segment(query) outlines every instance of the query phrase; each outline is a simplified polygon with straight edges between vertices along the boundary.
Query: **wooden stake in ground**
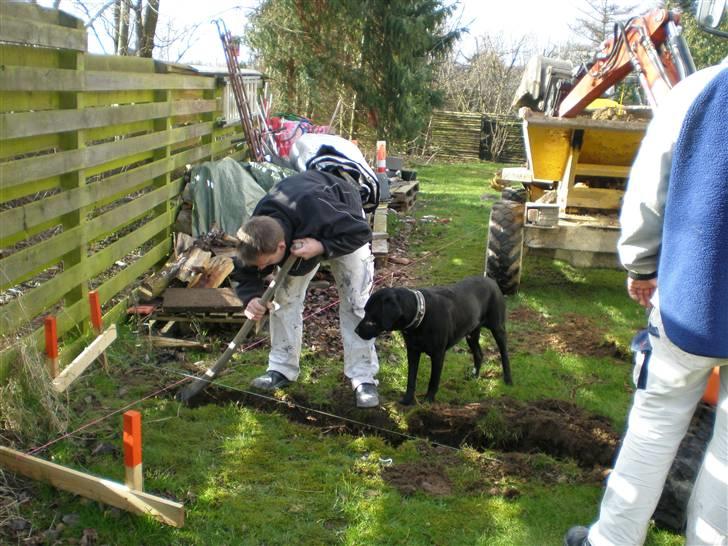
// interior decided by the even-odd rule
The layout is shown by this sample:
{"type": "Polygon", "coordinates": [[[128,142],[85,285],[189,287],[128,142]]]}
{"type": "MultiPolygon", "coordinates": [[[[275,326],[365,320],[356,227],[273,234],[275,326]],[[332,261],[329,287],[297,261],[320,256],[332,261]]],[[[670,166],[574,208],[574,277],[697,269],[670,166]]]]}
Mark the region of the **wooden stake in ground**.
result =
{"type": "MultiPolygon", "coordinates": [[[[96,290],[89,291],[90,317],[93,331],[96,336],[100,336],[103,331],[103,322],[99,296],[96,290]]],[[[102,365],[105,371],[108,371],[108,360],[105,352],[102,352],[100,358],[102,365]]]]}
{"type": "Polygon", "coordinates": [[[131,489],[138,491],[143,491],[142,449],[141,415],[138,411],[130,410],[123,414],[123,440],[124,454],[125,476],[125,484],[131,489]]]}
{"type": "Polygon", "coordinates": [[[45,335],[45,350],[51,378],[54,379],[59,375],[59,358],[57,334],[57,327],[56,316],[50,315],[45,317],[44,323],[45,335]]]}
{"type": "MultiPolygon", "coordinates": [[[[257,321],[246,318],[242,326],[224,352],[213,365],[213,366],[206,371],[202,377],[198,377],[177,393],[177,399],[184,403],[189,403],[191,399],[204,389],[220,372],[226,365],[241,342],[249,335],[257,321]]],[[[291,268],[298,258],[291,254],[280,268],[275,278],[267,288],[261,297],[261,302],[264,306],[273,299],[277,287],[283,283],[291,268]]]]}
{"type": "Polygon", "coordinates": [[[52,382],[53,387],[59,392],[62,392],[90,366],[117,337],[117,332],[116,325],[113,324],[99,336],[74,359],[52,382]]]}

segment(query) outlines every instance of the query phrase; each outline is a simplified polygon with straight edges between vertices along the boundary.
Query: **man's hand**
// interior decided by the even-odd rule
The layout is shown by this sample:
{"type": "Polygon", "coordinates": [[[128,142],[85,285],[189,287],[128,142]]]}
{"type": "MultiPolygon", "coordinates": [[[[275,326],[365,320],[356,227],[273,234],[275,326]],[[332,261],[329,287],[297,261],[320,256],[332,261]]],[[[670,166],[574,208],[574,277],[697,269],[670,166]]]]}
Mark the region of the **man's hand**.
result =
{"type": "Polygon", "coordinates": [[[267,311],[271,306],[273,304],[269,303],[267,308],[263,303],[261,298],[253,298],[248,304],[244,312],[245,315],[248,319],[258,321],[263,318],[267,311]]]}
{"type": "Polygon", "coordinates": [[[642,280],[633,279],[628,277],[627,282],[627,290],[630,297],[644,307],[649,308],[652,306],[650,300],[657,287],[657,278],[642,280]]]}
{"type": "Polygon", "coordinates": [[[324,252],[324,248],[321,242],[313,238],[308,238],[296,239],[292,241],[290,253],[295,256],[307,260],[316,256],[322,255],[324,252]]]}

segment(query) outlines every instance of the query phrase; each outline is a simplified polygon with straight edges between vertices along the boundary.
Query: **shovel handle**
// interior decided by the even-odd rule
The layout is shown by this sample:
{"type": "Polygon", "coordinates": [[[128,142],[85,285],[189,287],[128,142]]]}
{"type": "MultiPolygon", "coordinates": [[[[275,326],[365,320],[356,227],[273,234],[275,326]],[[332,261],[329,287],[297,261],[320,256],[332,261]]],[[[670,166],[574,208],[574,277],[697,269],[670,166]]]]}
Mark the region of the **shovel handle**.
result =
{"type": "MultiPolygon", "coordinates": [[[[220,372],[225,367],[240,343],[246,338],[255,325],[255,321],[246,318],[242,326],[221,356],[217,360],[202,376],[195,379],[178,393],[177,398],[184,403],[188,402],[208,385],[220,372]]],[[[298,258],[292,255],[291,254],[280,268],[273,281],[266,289],[261,298],[263,304],[266,304],[273,299],[276,289],[285,279],[288,273],[298,258]]]]}

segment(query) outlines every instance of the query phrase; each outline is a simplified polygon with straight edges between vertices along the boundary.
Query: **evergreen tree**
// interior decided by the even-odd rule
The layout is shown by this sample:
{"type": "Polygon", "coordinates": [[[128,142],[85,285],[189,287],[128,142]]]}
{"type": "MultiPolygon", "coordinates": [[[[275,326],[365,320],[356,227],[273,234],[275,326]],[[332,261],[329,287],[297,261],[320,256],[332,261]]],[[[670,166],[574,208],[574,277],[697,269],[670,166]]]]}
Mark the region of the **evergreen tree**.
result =
{"type": "Polygon", "coordinates": [[[401,142],[416,137],[432,109],[442,98],[433,90],[436,69],[459,35],[460,31],[445,31],[445,24],[454,7],[446,7],[442,0],[264,0],[252,18],[245,39],[259,57],[260,68],[270,76],[286,107],[300,114],[333,110],[338,98],[355,101],[360,121],[366,121],[375,131],[378,138],[401,142]]]}

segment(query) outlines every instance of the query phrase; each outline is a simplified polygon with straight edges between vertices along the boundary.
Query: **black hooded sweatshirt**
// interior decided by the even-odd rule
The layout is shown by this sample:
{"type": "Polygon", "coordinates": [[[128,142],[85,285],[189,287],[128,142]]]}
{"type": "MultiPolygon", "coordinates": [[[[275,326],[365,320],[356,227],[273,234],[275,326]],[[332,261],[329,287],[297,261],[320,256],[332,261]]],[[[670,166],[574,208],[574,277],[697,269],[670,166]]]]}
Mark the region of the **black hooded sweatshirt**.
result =
{"type": "MultiPolygon", "coordinates": [[[[319,240],[324,248],[324,254],[307,260],[298,260],[289,273],[294,276],[306,275],[323,259],[339,257],[351,253],[372,240],[372,232],[363,214],[362,203],[358,187],[345,179],[329,173],[313,170],[309,170],[285,179],[272,188],[260,201],[253,212],[253,216],[269,216],[279,221],[283,228],[286,246],[289,250],[293,240],[309,237],[319,240]]],[[[245,305],[255,297],[262,295],[264,288],[263,278],[273,272],[274,265],[260,271],[254,266],[245,266],[239,260],[235,260],[235,269],[231,275],[232,279],[239,282],[236,292],[245,305]]],[[[281,263],[290,255],[287,249],[281,263]]]]}

